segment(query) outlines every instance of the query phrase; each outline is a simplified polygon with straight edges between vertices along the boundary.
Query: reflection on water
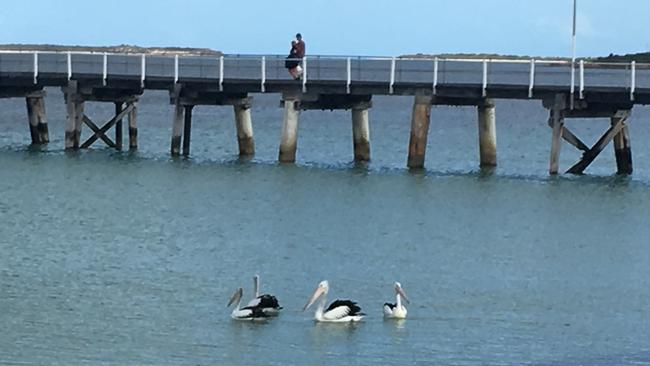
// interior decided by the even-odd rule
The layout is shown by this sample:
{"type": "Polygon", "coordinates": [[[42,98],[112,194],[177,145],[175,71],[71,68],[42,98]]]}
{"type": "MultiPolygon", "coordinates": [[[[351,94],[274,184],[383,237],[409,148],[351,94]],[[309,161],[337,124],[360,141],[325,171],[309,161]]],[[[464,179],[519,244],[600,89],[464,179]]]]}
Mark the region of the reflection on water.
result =
{"type": "Polygon", "coordinates": [[[406,319],[385,319],[385,323],[392,323],[395,327],[397,329],[404,329],[406,321],[406,319]]]}
{"type": "Polygon", "coordinates": [[[347,343],[353,343],[357,338],[357,333],[361,324],[355,322],[347,323],[314,322],[314,325],[309,333],[312,344],[318,348],[324,346],[334,343],[346,342],[347,343]]]}
{"type": "Polygon", "coordinates": [[[403,343],[408,341],[409,334],[406,325],[407,319],[385,319],[383,324],[384,332],[389,335],[391,340],[392,344],[398,347],[402,345],[403,343]]]}

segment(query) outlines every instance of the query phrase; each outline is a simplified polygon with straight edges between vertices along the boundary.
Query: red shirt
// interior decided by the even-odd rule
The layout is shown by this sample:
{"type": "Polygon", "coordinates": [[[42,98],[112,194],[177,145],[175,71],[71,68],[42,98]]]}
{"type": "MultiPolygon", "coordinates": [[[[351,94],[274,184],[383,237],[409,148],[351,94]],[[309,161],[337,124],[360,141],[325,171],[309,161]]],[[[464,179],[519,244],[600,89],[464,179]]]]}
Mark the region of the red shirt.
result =
{"type": "Polygon", "coordinates": [[[305,42],[301,40],[298,40],[295,46],[296,52],[296,57],[301,58],[305,56],[306,48],[305,42]]]}

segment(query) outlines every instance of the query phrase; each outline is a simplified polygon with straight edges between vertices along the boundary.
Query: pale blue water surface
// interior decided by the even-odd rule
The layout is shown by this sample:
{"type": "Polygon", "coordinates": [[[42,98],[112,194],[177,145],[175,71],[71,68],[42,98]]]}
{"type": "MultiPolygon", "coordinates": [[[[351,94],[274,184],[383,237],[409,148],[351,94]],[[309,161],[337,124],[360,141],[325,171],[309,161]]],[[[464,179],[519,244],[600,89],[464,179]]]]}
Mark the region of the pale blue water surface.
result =
{"type": "MultiPolygon", "coordinates": [[[[637,107],[630,122],[635,171],[632,177],[615,177],[613,151],[608,147],[583,177],[547,177],[550,133],[540,102],[497,102],[499,167],[492,172],[477,169],[476,111],[471,108],[433,108],[426,171],[410,172],[405,169],[411,99],[378,97],[371,113],[372,162],[366,166],[352,164],[351,122],[347,112],[308,112],[302,113],[297,165],[276,164],[282,114],[278,96],[257,96],[253,112],[257,154],[251,161],[239,160],[231,108],[196,107],[191,158],[169,158],[171,110],[165,93],[147,93],[140,104],[138,152],[116,152],[96,144],[90,151],[63,152],[63,97],[53,88],[46,100],[51,142],[45,149],[30,149],[24,101],[0,99],[0,365],[217,365],[305,365],[309,364],[408,365],[627,365],[650,364],[650,178],[648,109],[637,107]],[[234,289],[242,285],[248,299],[254,273],[261,274],[263,291],[275,294],[285,308],[279,318],[256,324],[231,321],[226,304],[234,289]],[[319,280],[330,280],[330,298],[353,298],[369,316],[360,325],[314,324],[312,311],[300,311],[319,280]],[[400,322],[382,320],[381,305],[394,299],[392,283],[398,279],[411,298],[408,320],[400,322]]],[[[571,121],[567,125],[592,144],[607,127],[608,120],[571,121]]],[[[109,119],[113,105],[92,104],[86,112],[99,122],[109,119]]],[[[560,166],[567,169],[580,155],[565,144],[560,166]]]]}

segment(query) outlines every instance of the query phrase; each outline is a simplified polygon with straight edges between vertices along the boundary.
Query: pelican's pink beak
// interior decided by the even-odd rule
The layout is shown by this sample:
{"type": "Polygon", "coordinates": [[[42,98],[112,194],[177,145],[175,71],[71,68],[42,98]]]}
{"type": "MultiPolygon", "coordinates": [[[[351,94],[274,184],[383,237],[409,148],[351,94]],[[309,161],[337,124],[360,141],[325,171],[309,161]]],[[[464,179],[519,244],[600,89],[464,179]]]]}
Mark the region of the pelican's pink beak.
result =
{"type": "Polygon", "coordinates": [[[404,299],[404,301],[408,304],[410,304],[410,301],[406,295],[404,291],[400,285],[396,285],[395,288],[396,293],[404,299]]]}
{"type": "Polygon", "coordinates": [[[303,308],[302,311],[304,311],[310,307],[313,303],[317,301],[320,296],[325,292],[325,290],[322,286],[318,286],[309,300],[303,308]]]}
{"type": "Polygon", "coordinates": [[[234,303],[238,301],[242,298],[243,294],[243,290],[242,288],[238,288],[231,297],[227,305],[227,307],[229,307],[234,303]]]}

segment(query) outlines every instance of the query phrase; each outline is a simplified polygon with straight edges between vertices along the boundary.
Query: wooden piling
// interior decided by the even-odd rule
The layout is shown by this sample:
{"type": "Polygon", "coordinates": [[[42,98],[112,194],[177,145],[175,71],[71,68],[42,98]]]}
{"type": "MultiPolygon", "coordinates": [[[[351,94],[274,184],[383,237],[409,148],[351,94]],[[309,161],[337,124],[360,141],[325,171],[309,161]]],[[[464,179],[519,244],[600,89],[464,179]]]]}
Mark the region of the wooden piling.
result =
{"type": "Polygon", "coordinates": [[[352,108],[353,139],[354,155],[355,161],[370,161],[369,120],[369,112],[367,108],[352,108]]]}
{"type": "Polygon", "coordinates": [[[75,104],[75,115],[74,113],[75,121],[75,139],[74,148],[77,149],[80,147],[81,141],[81,131],[82,129],[85,110],[85,103],[80,97],[75,104]]]}
{"type": "Polygon", "coordinates": [[[37,128],[40,138],[40,142],[43,144],[49,143],[49,135],[48,126],[46,118],[44,96],[42,96],[38,98],[37,97],[35,105],[36,106],[37,124],[37,128]]]}
{"type": "Polygon", "coordinates": [[[38,129],[38,118],[36,110],[36,98],[26,97],[26,103],[30,133],[31,137],[32,145],[38,145],[42,143],[38,129]]]}
{"type": "Polygon", "coordinates": [[[180,155],[181,138],[184,122],[183,120],[184,110],[183,106],[177,103],[174,108],[171,145],[171,155],[180,155]]]}
{"type": "MultiPolygon", "coordinates": [[[[631,174],[633,171],[631,148],[629,132],[627,124],[623,120],[623,127],[613,138],[615,154],[617,166],[617,174],[631,174]]],[[[619,123],[620,117],[611,117],[611,124],[613,126],[619,123]]]]}
{"type": "Polygon", "coordinates": [[[79,147],[79,137],[76,136],[76,103],[79,98],[77,94],[77,81],[71,79],[65,89],[64,87],[67,116],[65,130],[65,149],[75,149],[79,147]]]}
{"type": "MultiPolygon", "coordinates": [[[[124,120],[120,119],[115,123],[115,148],[118,150],[122,150],[123,146],[123,121],[124,120]]],[[[123,102],[115,102],[115,115],[117,116],[122,112],[123,108],[123,102]]]]}
{"type": "Polygon", "coordinates": [[[183,144],[183,152],[182,152],[184,156],[189,156],[190,150],[191,131],[192,115],[193,105],[186,105],[184,108],[184,121],[183,144]]]}
{"type": "Polygon", "coordinates": [[[557,108],[553,108],[550,113],[551,123],[552,129],[552,138],[549,173],[552,175],[558,174],[559,166],[559,159],[561,147],[562,134],[564,123],[564,119],[561,110],[557,108]]]}
{"type": "Polygon", "coordinates": [[[418,95],[415,96],[412,114],[411,129],[409,144],[408,167],[415,169],[423,168],[424,166],[425,157],[428,133],[430,121],[430,115],[432,100],[432,96],[426,96],[418,95]]]}
{"type": "Polygon", "coordinates": [[[299,116],[299,110],[297,105],[300,101],[289,99],[284,101],[284,117],[279,155],[279,162],[295,162],[297,145],[297,139],[299,116]]]}
{"type": "Polygon", "coordinates": [[[45,144],[49,142],[49,137],[48,128],[46,120],[44,97],[44,93],[43,91],[31,94],[26,97],[26,103],[31,139],[33,145],[45,144]]]}
{"type": "Polygon", "coordinates": [[[181,103],[180,99],[182,88],[182,84],[174,84],[174,89],[170,93],[171,98],[174,104],[174,111],[172,119],[171,156],[176,156],[180,155],[181,139],[184,123],[184,108],[181,103]]]}
{"type": "Polygon", "coordinates": [[[247,156],[254,155],[255,151],[255,147],[253,135],[252,119],[251,118],[250,105],[246,104],[236,104],[233,106],[234,110],[235,118],[239,151],[239,156],[247,156]]]}
{"type": "Polygon", "coordinates": [[[489,99],[485,99],[484,102],[477,107],[478,111],[479,150],[480,160],[480,166],[484,167],[497,166],[496,127],[495,105],[493,101],[489,99]]]}
{"type": "Polygon", "coordinates": [[[132,102],[133,107],[131,111],[130,111],[128,115],[129,133],[129,149],[133,150],[137,149],[138,145],[138,141],[137,137],[138,133],[137,126],[137,102],[132,102]]]}

